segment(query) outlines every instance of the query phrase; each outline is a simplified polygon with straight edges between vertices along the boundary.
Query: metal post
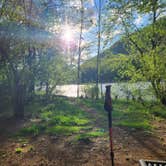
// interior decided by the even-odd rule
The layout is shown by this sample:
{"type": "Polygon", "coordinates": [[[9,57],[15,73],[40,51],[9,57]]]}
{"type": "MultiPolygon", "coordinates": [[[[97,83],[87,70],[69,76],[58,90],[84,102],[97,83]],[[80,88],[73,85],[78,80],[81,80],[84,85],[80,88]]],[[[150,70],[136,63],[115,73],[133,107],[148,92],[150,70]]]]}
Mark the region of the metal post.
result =
{"type": "Polygon", "coordinates": [[[113,144],[112,129],[112,106],[111,91],[111,85],[107,85],[109,86],[106,86],[105,101],[104,105],[104,109],[108,112],[108,118],[109,126],[109,130],[110,146],[110,154],[112,165],[113,166],[114,166],[114,159],[113,144]]]}

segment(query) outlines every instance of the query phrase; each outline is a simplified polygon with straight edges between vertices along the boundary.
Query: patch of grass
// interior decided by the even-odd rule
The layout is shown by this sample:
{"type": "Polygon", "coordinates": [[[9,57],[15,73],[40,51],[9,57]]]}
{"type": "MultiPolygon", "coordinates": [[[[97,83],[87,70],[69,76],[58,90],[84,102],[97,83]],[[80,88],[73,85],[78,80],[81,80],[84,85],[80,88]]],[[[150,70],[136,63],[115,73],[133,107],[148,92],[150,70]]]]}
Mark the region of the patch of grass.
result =
{"type": "Polygon", "coordinates": [[[99,99],[100,100],[86,99],[82,99],[81,98],[80,103],[82,103],[88,107],[94,108],[99,111],[104,111],[103,102],[103,100],[99,99]]]}
{"type": "Polygon", "coordinates": [[[43,108],[43,104],[38,101],[32,101],[30,104],[26,105],[25,110],[25,116],[31,116],[33,118],[34,116],[34,118],[38,117],[40,110],[43,108]]]}
{"type": "Polygon", "coordinates": [[[92,131],[90,132],[84,133],[77,136],[76,135],[77,140],[84,139],[84,138],[88,138],[101,137],[105,135],[105,133],[104,132],[96,131],[92,131]]]}
{"type": "Polygon", "coordinates": [[[35,136],[39,135],[40,129],[41,128],[37,125],[34,124],[32,125],[31,126],[22,128],[19,132],[18,135],[23,136],[29,136],[27,135],[35,136]]]}
{"type": "Polygon", "coordinates": [[[113,119],[116,118],[116,121],[113,123],[117,126],[122,126],[130,128],[140,129],[147,130],[152,130],[153,127],[152,127],[151,123],[152,117],[150,113],[147,108],[138,103],[130,102],[132,101],[128,102],[121,101],[121,104],[120,101],[116,102],[115,101],[114,106],[113,119]]]}
{"type": "Polygon", "coordinates": [[[103,137],[107,134],[105,132],[101,131],[89,131],[91,132],[82,133],[76,136],[75,135],[74,142],[80,141],[84,141],[87,142],[88,141],[89,142],[91,138],[102,137],[103,137]]]}
{"type": "Polygon", "coordinates": [[[43,121],[37,122],[33,122],[28,126],[21,129],[17,135],[18,136],[22,137],[29,136],[36,136],[42,133],[65,135],[73,134],[74,133],[78,133],[82,130],[89,130],[91,126],[88,126],[89,122],[86,112],[81,110],[77,105],[72,104],[66,99],[61,98],[57,98],[55,102],[50,104],[47,104],[47,106],[42,105],[44,106],[38,108],[36,112],[36,117],[41,119],[43,121]]]}
{"type": "Polygon", "coordinates": [[[114,124],[117,126],[122,126],[130,128],[140,129],[147,130],[152,130],[152,126],[147,122],[149,121],[138,121],[140,122],[136,121],[129,120],[125,120],[123,121],[115,122],[114,124]]]}
{"type": "MultiPolygon", "coordinates": [[[[151,111],[147,108],[139,103],[133,102],[133,101],[117,100],[118,101],[113,101],[113,110],[112,115],[113,113],[113,119],[114,125],[119,126],[124,126],[129,128],[133,128],[147,130],[152,130],[153,128],[153,126],[151,122],[153,121],[153,117],[152,112],[156,114],[156,112],[151,110],[151,111]]],[[[82,102],[80,99],[80,103],[81,102],[87,106],[96,110],[97,114],[97,116],[101,118],[101,120],[105,119],[105,124],[107,121],[107,115],[106,111],[104,111],[103,107],[104,101],[102,100],[93,101],[86,99],[85,98],[82,102]]],[[[164,117],[165,113],[165,111],[157,111],[157,115],[164,117]]]]}
{"type": "Polygon", "coordinates": [[[80,118],[76,116],[72,116],[68,115],[64,116],[65,115],[59,115],[52,117],[49,123],[49,124],[54,125],[64,125],[68,126],[79,125],[84,125],[88,124],[89,121],[86,119],[80,118]]]}
{"type": "Polygon", "coordinates": [[[23,152],[23,149],[21,148],[16,148],[15,151],[15,153],[19,154],[23,152]]]}
{"type": "Polygon", "coordinates": [[[55,126],[51,127],[47,129],[47,133],[52,135],[56,134],[61,135],[68,135],[76,133],[79,133],[83,127],[77,126],[55,126]]]}
{"type": "Polygon", "coordinates": [[[157,104],[155,106],[150,109],[150,112],[155,116],[166,119],[166,107],[162,105],[158,105],[160,104],[157,105],[157,104]]]}
{"type": "Polygon", "coordinates": [[[27,144],[28,143],[28,139],[19,137],[18,139],[17,137],[17,141],[22,144],[27,144]]]}
{"type": "Polygon", "coordinates": [[[46,111],[44,112],[43,112],[40,114],[40,118],[45,121],[47,121],[51,119],[53,115],[53,112],[51,111],[46,111]]]}

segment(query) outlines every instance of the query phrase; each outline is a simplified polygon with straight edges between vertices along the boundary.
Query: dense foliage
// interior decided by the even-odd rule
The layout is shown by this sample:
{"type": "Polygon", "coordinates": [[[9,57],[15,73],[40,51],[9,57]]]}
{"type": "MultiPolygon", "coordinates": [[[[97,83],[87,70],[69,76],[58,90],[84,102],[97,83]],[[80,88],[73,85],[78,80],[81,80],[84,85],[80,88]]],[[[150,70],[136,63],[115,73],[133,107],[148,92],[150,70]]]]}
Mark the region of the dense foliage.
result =
{"type": "MultiPolygon", "coordinates": [[[[57,84],[65,83],[69,79],[74,79],[72,76],[69,78],[70,74],[73,70],[69,68],[68,62],[65,58],[63,50],[60,51],[59,38],[57,34],[49,30],[52,25],[54,19],[54,26],[61,23],[57,9],[59,12],[64,10],[64,6],[63,1],[58,1],[59,9],[51,7],[52,2],[42,3],[37,3],[31,0],[27,1],[5,1],[1,0],[0,3],[0,72],[0,80],[1,102],[0,104],[2,108],[7,104],[14,110],[14,115],[17,117],[24,117],[24,105],[31,101],[36,92],[37,89],[45,88],[46,100],[50,97],[57,84]]],[[[61,17],[65,17],[62,14],[61,17]]]]}

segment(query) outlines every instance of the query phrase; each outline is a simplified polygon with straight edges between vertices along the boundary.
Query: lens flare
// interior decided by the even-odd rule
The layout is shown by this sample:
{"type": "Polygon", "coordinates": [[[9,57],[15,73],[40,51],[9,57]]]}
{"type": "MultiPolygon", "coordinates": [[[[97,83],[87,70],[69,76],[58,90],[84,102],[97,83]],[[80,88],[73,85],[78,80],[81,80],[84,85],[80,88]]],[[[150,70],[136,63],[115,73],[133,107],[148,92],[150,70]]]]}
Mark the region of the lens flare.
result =
{"type": "Polygon", "coordinates": [[[65,25],[63,28],[62,33],[62,39],[67,43],[71,43],[69,42],[73,41],[74,36],[73,35],[73,31],[69,25],[65,25]]]}

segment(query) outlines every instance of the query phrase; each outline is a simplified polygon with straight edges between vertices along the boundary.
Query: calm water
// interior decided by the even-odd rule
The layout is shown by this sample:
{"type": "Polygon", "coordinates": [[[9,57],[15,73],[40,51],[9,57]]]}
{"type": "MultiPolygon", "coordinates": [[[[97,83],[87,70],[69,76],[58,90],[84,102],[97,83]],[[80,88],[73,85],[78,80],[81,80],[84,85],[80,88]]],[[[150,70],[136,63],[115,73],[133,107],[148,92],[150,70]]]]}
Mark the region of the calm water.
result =
{"type": "MultiPolygon", "coordinates": [[[[154,96],[151,90],[150,91],[151,87],[150,83],[146,82],[140,82],[136,83],[106,83],[102,84],[102,92],[105,93],[105,86],[108,85],[112,85],[112,97],[118,96],[118,98],[126,98],[127,95],[131,96],[131,94],[133,94],[137,97],[141,95],[142,96],[148,100],[154,99],[154,96]]],[[[56,88],[58,92],[56,92],[60,95],[62,95],[70,97],[77,97],[77,85],[75,84],[71,84],[73,85],[65,85],[57,86],[57,88],[56,88]]],[[[88,86],[86,85],[80,85],[80,96],[85,96],[84,89],[88,86]]],[[[92,84],[90,85],[91,84],[87,85],[93,86],[92,84]]],[[[99,88],[100,90],[101,92],[101,88],[99,88]]],[[[99,87],[101,87],[100,85],[99,87]]]]}

